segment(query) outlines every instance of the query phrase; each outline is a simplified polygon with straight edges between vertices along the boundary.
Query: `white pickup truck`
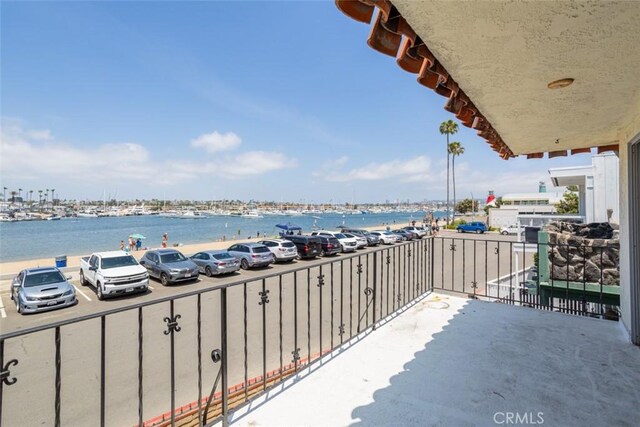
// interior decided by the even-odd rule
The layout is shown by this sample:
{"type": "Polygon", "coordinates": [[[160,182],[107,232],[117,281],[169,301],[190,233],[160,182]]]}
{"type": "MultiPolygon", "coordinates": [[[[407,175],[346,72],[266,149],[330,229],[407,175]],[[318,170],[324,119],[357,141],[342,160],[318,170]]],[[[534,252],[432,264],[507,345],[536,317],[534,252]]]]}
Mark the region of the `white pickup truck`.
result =
{"type": "Polygon", "coordinates": [[[89,257],[83,257],[80,262],[80,283],[84,286],[89,284],[95,287],[98,299],[103,300],[106,296],[119,295],[135,292],[146,292],[149,282],[149,276],[146,269],[131,255],[123,251],[111,251],[107,252],[94,253],[89,257]]]}

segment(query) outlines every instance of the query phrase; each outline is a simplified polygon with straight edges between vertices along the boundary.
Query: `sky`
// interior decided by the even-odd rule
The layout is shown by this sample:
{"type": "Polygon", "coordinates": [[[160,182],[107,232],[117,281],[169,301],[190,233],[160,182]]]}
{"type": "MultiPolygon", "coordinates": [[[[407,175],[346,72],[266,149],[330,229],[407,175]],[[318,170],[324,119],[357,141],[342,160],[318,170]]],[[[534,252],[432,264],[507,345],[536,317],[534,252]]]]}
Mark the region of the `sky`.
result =
{"type": "MultiPolygon", "coordinates": [[[[442,108],[446,99],[417,84],[415,75],[399,69],[394,59],[368,48],[366,41],[370,27],[344,16],[331,1],[321,2],[1,2],[0,114],[2,119],[0,186],[16,190],[55,188],[57,198],[101,200],[104,194],[119,199],[271,200],[310,203],[350,203],[440,200],[446,198],[446,141],[438,131],[440,122],[456,118],[442,108]]],[[[548,168],[590,164],[589,154],[557,159],[528,160],[521,158],[502,161],[474,131],[461,125],[451,140],[461,142],[466,152],[455,161],[457,197],[485,197],[490,189],[496,193],[535,192],[541,179],[548,183],[548,168]]]]}

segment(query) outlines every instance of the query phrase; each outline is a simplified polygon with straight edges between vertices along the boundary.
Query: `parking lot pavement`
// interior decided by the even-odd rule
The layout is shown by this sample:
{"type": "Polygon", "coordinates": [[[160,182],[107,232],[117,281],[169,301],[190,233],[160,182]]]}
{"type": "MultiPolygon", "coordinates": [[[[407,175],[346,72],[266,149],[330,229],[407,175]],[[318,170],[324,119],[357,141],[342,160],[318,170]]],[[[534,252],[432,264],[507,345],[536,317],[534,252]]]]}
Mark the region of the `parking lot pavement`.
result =
{"type": "MultiPolygon", "coordinates": [[[[330,257],[323,257],[310,260],[296,260],[291,262],[273,264],[267,267],[240,271],[229,275],[208,277],[202,273],[196,281],[183,282],[165,287],[158,281],[150,278],[149,289],[145,294],[135,294],[99,301],[92,286],[80,286],[78,272],[66,273],[71,279],[71,283],[76,287],[78,304],[72,307],[28,315],[21,315],[16,312],[14,304],[10,300],[10,280],[5,280],[0,283],[0,314],[2,318],[2,332],[6,333],[16,330],[28,328],[82,316],[116,308],[124,307],[135,304],[189,292],[198,289],[215,288],[221,285],[239,281],[244,279],[251,280],[261,276],[284,272],[302,267],[310,267],[325,261],[339,259],[341,255],[330,257]]],[[[363,254],[380,247],[360,249],[357,253],[363,254]]]]}
{"type": "MultiPolygon", "coordinates": [[[[73,307],[28,315],[21,315],[16,312],[14,304],[10,299],[10,280],[4,280],[0,282],[0,315],[2,319],[2,332],[4,333],[95,313],[116,308],[124,307],[138,303],[180,294],[203,288],[215,288],[221,285],[244,280],[251,280],[258,277],[275,273],[280,273],[302,267],[311,267],[317,264],[333,259],[339,259],[342,255],[337,255],[333,257],[323,257],[310,260],[297,260],[292,262],[273,264],[265,268],[242,270],[236,273],[224,276],[207,277],[203,274],[195,281],[184,282],[165,287],[154,279],[150,279],[149,290],[143,294],[136,294],[99,301],[93,287],[80,285],[77,271],[66,273],[71,278],[71,282],[76,288],[77,292],[78,304],[73,307]]],[[[447,231],[439,236],[447,239],[484,241],[489,240],[504,242],[515,241],[515,236],[503,236],[499,234],[471,234],[451,232],[447,231]]],[[[381,247],[394,247],[387,246],[368,247],[357,251],[356,254],[365,254],[381,247]]]]}

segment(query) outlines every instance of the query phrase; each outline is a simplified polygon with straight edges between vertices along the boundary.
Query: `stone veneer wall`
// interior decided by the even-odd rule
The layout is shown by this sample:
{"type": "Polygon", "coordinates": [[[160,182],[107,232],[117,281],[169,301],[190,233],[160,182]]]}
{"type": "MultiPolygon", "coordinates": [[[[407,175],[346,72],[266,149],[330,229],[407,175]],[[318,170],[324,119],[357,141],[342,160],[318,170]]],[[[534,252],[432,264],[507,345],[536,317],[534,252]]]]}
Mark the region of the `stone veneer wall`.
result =
{"type": "Polygon", "coordinates": [[[620,285],[620,252],[619,230],[617,224],[603,223],[577,224],[562,222],[550,222],[543,229],[548,232],[550,273],[551,279],[581,282],[600,283],[604,285],[620,285]]]}

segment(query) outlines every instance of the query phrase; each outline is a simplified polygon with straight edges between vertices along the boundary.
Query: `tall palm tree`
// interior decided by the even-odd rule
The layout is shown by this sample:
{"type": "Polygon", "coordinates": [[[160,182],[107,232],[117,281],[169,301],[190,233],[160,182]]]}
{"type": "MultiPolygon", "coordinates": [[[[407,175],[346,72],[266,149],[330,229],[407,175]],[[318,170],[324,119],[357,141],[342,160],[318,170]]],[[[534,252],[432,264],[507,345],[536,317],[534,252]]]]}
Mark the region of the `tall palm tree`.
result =
{"type": "Polygon", "coordinates": [[[30,202],[30,208],[32,207],[33,201],[33,194],[34,190],[29,190],[29,194],[30,194],[29,198],[30,202]]]}
{"type": "Polygon", "coordinates": [[[38,190],[39,196],[39,205],[38,207],[41,212],[42,209],[42,196],[43,190],[38,190]]]}
{"type": "Polygon", "coordinates": [[[19,188],[18,191],[18,198],[19,196],[21,203],[20,201],[21,208],[23,204],[21,193],[23,189],[21,188],[19,188]]]}
{"type": "Polygon", "coordinates": [[[3,187],[3,201],[7,202],[6,201],[6,190],[9,188],[7,187],[3,187]]]}
{"type": "Polygon", "coordinates": [[[460,142],[454,141],[449,144],[448,149],[450,155],[452,159],[452,169],[453,191],[453,211],[455,215],[456,203],[456,191],[455,168],[455,157],[460,155],[464,153],[465,149],[460,142]]]}
{"type": "Polygon", "coordinates": [[[447,192],[446,215],[446,224],[449,225],[449,204],[450,206],[449,197],[449,182],[450,184],[449,175],[450,171],[449,166],[450,161],[449,142],[449,136],[455,134],[458,130],[458,124],[451,120],[446,121],[441,123],[439,130],[441,134],[446,135],[446,139],[447,145],[446,144],[447,154],[447,192]]]}
{"type": "Polygon", "coordinates": [[[54,205],[55,197],[54,198],[55,190],[56,189],[51,189],[52,197],[52,206],[54,205]]]}

